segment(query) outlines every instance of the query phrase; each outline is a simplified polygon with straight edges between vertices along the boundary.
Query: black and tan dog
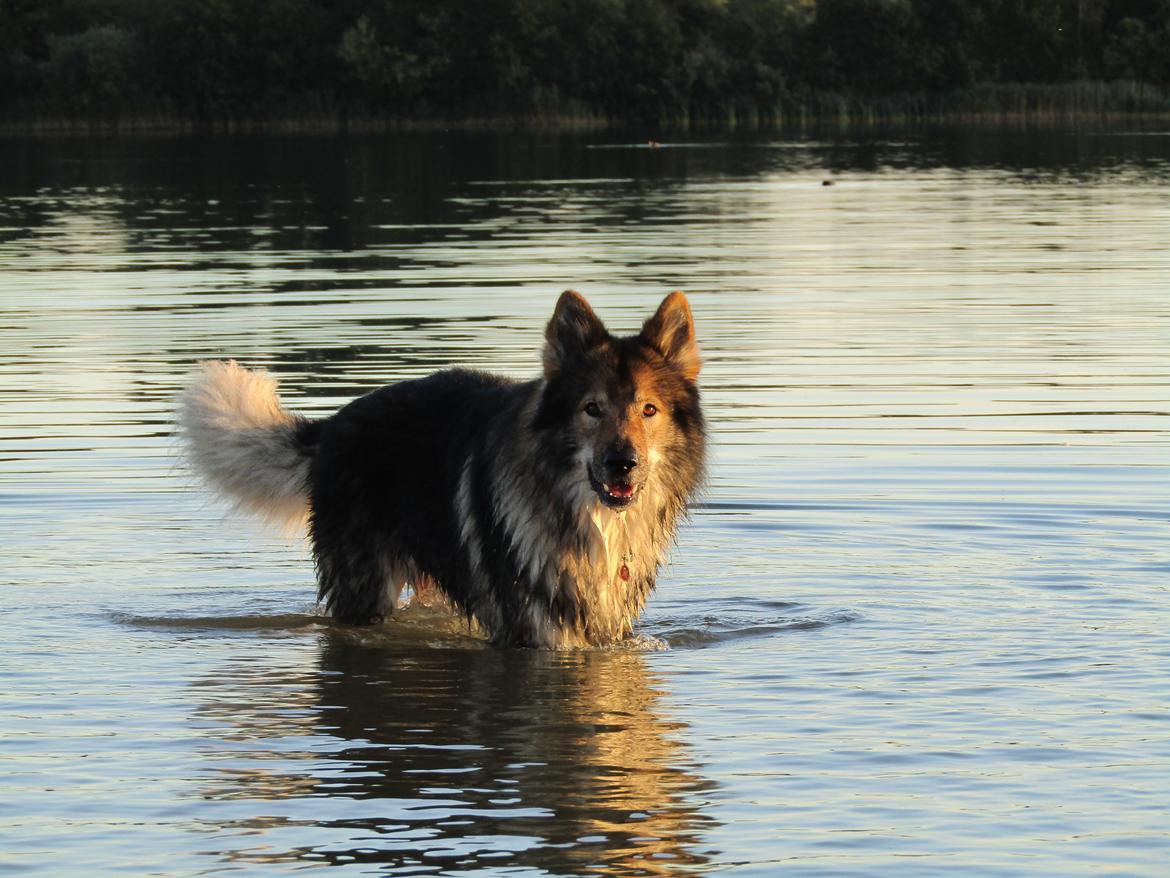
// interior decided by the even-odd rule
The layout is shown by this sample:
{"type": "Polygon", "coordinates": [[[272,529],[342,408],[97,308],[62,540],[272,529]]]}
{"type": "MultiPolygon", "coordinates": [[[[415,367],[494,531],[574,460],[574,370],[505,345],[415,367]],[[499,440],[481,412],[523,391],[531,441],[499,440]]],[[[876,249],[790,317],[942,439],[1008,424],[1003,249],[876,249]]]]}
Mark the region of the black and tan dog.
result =
{"type": "Polygon", "coordinates": [[[405,584],[430,584],[480,625],[495,644],[558,647],[610,644],[628,636],[654,584],[679,520],[703,473],[705,441],[697,380],[700,364],[691,310],[683,293],[671,293],[635,337],[613,337],[578,293],[563,293],[547,327],[542,377],[525,383],[459,368],[381,388],[346,405],[326,420],[307,420],[281,408],[274,380],[265,371],[248,371],[231,362],[209,362],[182,398],[179,421],[193,468],[240,507],[285,524],[307,521],[319,577],[320,596],[336,619],[362,625],[390,615],[405,584]]]}

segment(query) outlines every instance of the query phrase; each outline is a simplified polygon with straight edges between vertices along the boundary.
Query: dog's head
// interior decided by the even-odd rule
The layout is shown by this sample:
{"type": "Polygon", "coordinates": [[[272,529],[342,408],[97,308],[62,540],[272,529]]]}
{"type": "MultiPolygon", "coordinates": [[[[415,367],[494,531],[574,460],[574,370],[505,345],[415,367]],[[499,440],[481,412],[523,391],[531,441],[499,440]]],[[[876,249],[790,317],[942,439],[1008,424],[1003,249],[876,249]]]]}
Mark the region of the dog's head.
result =
{"type": "Polygon", "coordinates": [[[620,511],[633,506],[648,487],[681,498],[693,489],[702,467],[703,423],[696,382],[700,366],[693,319],[686,297],[679,291],[668,295],[636,336],[619,338],[610,334],[582,296],[571,290],[562,294],[547,328],[543,359],[545,384],[537,425],[557,429],[571,455],[575,478],[584,479],[603,506],[620,511]]]}

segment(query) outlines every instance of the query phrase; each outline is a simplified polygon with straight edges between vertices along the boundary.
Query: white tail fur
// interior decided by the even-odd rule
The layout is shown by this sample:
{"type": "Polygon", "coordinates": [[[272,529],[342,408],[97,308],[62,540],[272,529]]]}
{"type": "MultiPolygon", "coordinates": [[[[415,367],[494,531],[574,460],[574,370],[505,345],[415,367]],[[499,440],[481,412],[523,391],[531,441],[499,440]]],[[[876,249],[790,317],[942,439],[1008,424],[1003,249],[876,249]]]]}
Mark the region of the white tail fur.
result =
{"type": "Polygon", "coordinates": [[[310,454],[296,439],[304,420],[281,407],[275,379],[265,370],[249,371],[233,361],[210,361],[203,364],[201,373],[180,398],[178,425],[192,469],[239,507],[291,532],[303,527],[307,513],[307,490],[310,454]]]}

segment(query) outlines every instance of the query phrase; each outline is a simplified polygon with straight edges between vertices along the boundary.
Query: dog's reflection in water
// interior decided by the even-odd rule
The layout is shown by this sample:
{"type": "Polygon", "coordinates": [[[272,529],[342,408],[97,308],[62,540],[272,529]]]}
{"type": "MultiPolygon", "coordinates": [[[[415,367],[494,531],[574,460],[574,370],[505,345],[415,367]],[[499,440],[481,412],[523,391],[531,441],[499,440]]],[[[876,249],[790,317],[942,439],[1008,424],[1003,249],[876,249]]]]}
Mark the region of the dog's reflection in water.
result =
{"type": "Polygon", "coordinates": [[[659,684],[641,653],[612,651],[555,652],[482,649],[472,640],[463,648],[430,648],[399,630],[380,639],[371,630],[328,627],[323,631],[316,667],[281,670],[254,658],[205,681],[199,720],[214,741],[212,779],[200,792],[209,799],[270,800],[248,810],[258,815],[227,822],[230,847],[217,853],[233,861],[369,863],[447,872],[485,868],[536,868],[562,874],[672,874],[705,862],[699,835],[710,822],[700,811],[708,784],[693,773],[686,748],[676,740],[680,725],[663,717],[659,684]]]}

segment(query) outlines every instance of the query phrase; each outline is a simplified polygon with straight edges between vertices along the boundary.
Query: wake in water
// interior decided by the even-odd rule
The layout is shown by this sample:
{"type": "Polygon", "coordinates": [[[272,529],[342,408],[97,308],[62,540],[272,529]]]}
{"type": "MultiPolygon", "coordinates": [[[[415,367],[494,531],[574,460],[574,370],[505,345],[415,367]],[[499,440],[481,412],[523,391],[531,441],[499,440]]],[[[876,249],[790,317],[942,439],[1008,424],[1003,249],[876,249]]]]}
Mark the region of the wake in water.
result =
{"type": "MultiPolygon", "coordinates": [[[[392,618],[380,625],[361,627],[343,626],[315,609],[302,613],[219,615],[159,616],[112,613],[113,620],[126,625],[180,631],[231,634],[253,632],[292,633],[307,630],[328,630],[332,636],[342,635],[356,642],[373,645],[408,642],[423,648],[487,648],[488,638],[463,616],[422,596],[412,601],[408,598],[392,618]]],[[[766,638],[793,632],[817,630],[860,620],[860,613],[839,609],[818,609],[795,603],[752,599],[680,601],[670,605],[678,611],[650,620],[631,637],[609,646],[588,649],[627,652],[650,652],[671,649],[706,648],[750,638],[766,638]]]]}
{"type": "Polygon", "coordinates": [[[860,613],[842,609],[819,609],[795,603],[755,599],[693,601],[675,604],[682,612],[647,621],[655,634],[674,648],[702,648],[750,638],[766,638],[790,632],[817,630],[860,620],[860,613]]]}

